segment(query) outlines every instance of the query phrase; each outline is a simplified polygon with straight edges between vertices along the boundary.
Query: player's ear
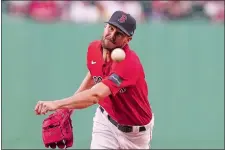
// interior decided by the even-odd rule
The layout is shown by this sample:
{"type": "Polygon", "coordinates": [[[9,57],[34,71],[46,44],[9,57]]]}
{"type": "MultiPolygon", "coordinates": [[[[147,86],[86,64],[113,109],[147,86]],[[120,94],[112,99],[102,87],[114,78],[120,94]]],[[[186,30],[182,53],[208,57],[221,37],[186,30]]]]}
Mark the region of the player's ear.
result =
{"type": "Polygon", "coordinates": [[[127,37],[127,43],[128,43],[132,40],[132,36],[128,36],[130,37],[127,37]]]}

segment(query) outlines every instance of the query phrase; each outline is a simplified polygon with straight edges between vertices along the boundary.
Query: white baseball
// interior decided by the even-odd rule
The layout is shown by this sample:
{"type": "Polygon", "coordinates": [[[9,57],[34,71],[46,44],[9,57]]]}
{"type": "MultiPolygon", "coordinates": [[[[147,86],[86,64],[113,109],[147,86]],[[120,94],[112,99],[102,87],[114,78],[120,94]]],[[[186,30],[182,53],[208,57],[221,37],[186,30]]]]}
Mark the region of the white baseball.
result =
{"type": "Polygon", "coordinates": [[[113,61],[119,62],[125,59],[126,55],[123,49],[119,48],[117,48],[113,50],[111,54],[111,57],[113,61]]]}

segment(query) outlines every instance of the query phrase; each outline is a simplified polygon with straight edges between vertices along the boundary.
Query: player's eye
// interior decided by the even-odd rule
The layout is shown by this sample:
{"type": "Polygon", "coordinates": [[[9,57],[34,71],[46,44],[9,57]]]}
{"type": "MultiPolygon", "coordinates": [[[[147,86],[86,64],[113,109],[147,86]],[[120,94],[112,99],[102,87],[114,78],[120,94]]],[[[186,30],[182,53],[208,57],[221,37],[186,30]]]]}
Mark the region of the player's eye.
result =
{"type": "Polygon", "coordinates": [[[122,33],[118,32],[117,35],[117,37],[122,37],[124,35],[122,33]]]}
{"type": "Polygon", "coordinates": [[[113,27],[111,26],[109,26],[109,30],[112,31],[113,31],[113,27]]]}

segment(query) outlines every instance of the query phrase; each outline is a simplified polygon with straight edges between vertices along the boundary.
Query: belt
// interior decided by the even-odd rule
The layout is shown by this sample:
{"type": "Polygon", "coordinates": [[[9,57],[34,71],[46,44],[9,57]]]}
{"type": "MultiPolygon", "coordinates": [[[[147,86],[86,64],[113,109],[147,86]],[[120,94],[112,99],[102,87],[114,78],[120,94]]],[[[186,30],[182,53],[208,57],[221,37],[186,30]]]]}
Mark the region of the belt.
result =
{"type": "MultiPolygon", "coordinates": [[[[133,132],[133,127],[131,126],[122,125],[118,124],[115,120],[108,115],[107,116],[108,120],[114,125],[121,131],[126,133],[133,132]]],[[[145,126],[140,126],[139,128],[139,132],[146,131],[146,130],[145,126]]],[[[102,113],[105,111],[101,106],[99,107],[102,113]]]]}

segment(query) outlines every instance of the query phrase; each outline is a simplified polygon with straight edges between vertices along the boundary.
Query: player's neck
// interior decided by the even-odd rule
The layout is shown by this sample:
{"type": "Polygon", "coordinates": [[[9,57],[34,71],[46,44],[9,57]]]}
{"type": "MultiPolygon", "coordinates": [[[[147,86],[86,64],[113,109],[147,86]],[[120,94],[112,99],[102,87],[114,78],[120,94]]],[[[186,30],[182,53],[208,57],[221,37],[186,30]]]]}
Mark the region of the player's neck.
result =
{"type": "Polygon", "coordinates": [[[108,50],[103,48],[103,59],[105,62],[109,62],[110,60],[110,51],[108,51],[108,50]]]}

